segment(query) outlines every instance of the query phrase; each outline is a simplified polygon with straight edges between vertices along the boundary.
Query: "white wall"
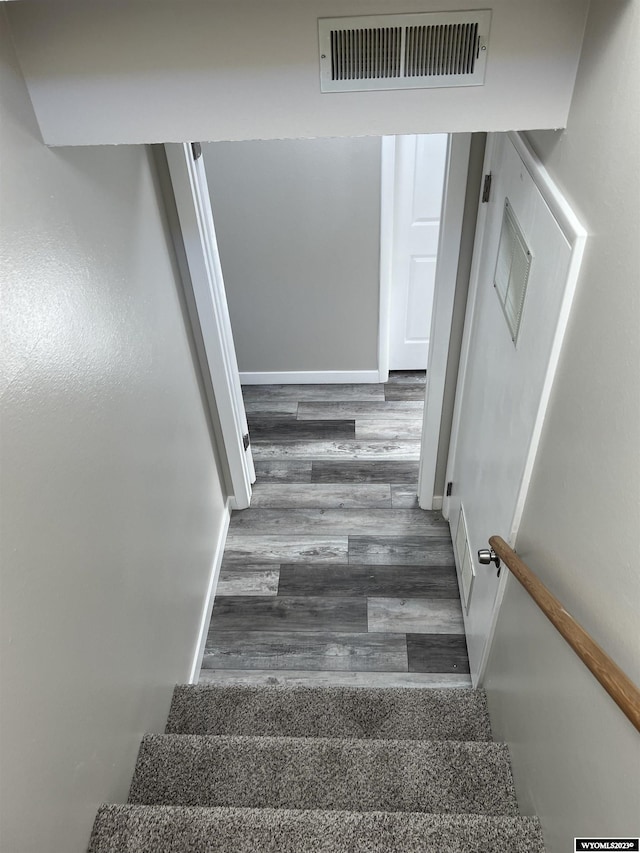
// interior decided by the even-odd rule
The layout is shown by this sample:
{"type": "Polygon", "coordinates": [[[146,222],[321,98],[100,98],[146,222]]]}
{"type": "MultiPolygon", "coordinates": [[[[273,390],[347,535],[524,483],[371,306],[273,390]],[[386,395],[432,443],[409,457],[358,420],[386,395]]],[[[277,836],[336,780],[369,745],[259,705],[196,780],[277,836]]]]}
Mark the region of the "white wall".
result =
{"type": "MultiPolygon", "coordinates": [[[[637,106],[640,83],[640,7],[636,4],[593,0],[567,132],[530,134],[530,141],[577,210],[590,235],[574,305],[517,544],[518,552],[593,636],[636,683],[640,684],[638,613],[640,606],[638,523],[640,516],[640,333],[639,243],[640,199],[640,113],[637,106]]],[[[521,804],[543,817],[548,853],[562,853],[573,848],[573,836],[637,835],[640,810],[640,739],[635,729],[541,614],[516,581],[510,577],[486,680],[495,735],[509,740],[521,804]]]]}
{"type": "Polygon", "coordinates": [[[405,0],[399,10],[397,0],[129,0],[114,2],[28,0],[8,5],[20,56],[45,142],[55,145],[330,136],[348,136],[565,127],[588,0],[451,0],[405,0]],[[320,94],[317,18],[361,14],[458,9],[491,8],[493,13],[486,81],[483,87],[330,94],[320,94]]]}
{"type": "Polygon", "coordinates": [[[175,268],[149,149],[128,147],[51,151],[41,143],[26,88],[14,62],[3,9],[0,13],[2,190],[1,203],[3,370],[1,383],[2,547],[0,587],[0,848],[8,853],[83,853],[99,802],[126,798],[139,740],[144,731],[163,728],[173,684],[188,678],[224,500],[179,295],[175,268]]]}
{"type": "Polygon", "coordinates": [[[379,277],[380,183],[380,140],[373,138],[353,139],[285,140],[204,144],[203,150],[240,372],[356,370],[377,370],[379,277]]]}

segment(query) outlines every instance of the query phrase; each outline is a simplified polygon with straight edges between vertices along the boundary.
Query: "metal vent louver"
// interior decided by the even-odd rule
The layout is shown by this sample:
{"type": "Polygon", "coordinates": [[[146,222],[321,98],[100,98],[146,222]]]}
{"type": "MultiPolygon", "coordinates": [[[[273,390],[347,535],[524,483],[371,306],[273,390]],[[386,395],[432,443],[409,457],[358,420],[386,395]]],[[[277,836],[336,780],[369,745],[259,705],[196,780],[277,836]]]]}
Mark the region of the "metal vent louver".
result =
{"type": "Polygon", "coordinates": [[[321,91],[329,92],[481,85],[484,81],[491,12],[484,10],[475,12],[429,13],[356,17],[319,20],[321,91]]]}

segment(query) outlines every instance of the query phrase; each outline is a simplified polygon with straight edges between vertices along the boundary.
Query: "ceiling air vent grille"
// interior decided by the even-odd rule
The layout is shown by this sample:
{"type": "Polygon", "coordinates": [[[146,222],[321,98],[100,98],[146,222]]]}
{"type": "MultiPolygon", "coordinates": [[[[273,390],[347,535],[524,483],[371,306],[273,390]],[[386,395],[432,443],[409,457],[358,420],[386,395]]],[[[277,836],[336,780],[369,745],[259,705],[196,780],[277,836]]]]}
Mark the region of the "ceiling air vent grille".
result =
{"type": "Polygon", "coordinates": [[[478,36],[478,23],[466,24],[408,27],[406,33],[405,76],[416,77],[447,75],[466,75],[473,74],[476,59],[478,36]]]}
{"type": "Polygon", "coordinates": [[[482,85],[484,81],[491,13],[487,11],[434,13],[356,17],[358,18],[319,19],[320,62],[321,66],[321,91],[329,92],[482,85]]]}
{"type": "Polygon", "coordinates": [[[385,27],[387,28],[365,29],[331,30],[331,41],[332,80],[337,81],[348,80],[400,78],[402,71],[401,63],[402,55],[402,29],[398,27],[385,27]]]}

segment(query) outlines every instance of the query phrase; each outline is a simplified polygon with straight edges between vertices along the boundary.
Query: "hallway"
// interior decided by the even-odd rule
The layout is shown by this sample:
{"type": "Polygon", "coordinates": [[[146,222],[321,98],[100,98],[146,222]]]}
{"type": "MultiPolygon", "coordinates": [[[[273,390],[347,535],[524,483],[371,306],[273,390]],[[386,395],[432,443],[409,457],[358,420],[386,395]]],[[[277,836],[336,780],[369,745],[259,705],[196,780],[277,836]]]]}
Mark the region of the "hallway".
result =
{"type": "Polygon", "coordinates": [[[392,373],[386,385],[245,386],[244,394],[257,476],[250,508],[232,515],[200,677],[202,683],[253,683],[469,686],[466,645],[449,529],[439,513],[419,510],[416,497],[425,378],[420,371],[392,373]]]}

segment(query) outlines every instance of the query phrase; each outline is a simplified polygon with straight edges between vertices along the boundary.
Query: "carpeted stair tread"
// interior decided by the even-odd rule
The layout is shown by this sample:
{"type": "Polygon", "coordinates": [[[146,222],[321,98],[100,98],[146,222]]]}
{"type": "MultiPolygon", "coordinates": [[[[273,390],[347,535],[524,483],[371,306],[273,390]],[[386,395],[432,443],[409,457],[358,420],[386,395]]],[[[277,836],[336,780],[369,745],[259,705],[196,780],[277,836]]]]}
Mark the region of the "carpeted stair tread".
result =
{"type": "Polygon", "coordinates": [[[491,732],[484,691],[468,689],[430,689],[402,688],[373,689],[352,687],[315,688],[311,687],[264,687],[186,685],[176,687],[165,733],[228,735],[263,735],[267,736],[384,738],[422,740],[491,741],[491,732]]]}
{"type": "Polygon", "coordinates": [[[416,811],[434,813],[468,813],[516,816],[518,812],[507,747],[503,744],[470,742],[268,737],[172,735],[148,735],[142,741],[128,802],[149,805],[225,806],[269,808],[328,809],[363,811],[416,811]]]}
{"type": "Polygon", "coordinates": [[[305,811],[293,810],[106,805],[99,810],[88,853],[233,853],[338,853],[489,853],[545,853],[538,819],[530,817],[500,817],[481,815],[443,815],[385,812],[305,811]]]}

